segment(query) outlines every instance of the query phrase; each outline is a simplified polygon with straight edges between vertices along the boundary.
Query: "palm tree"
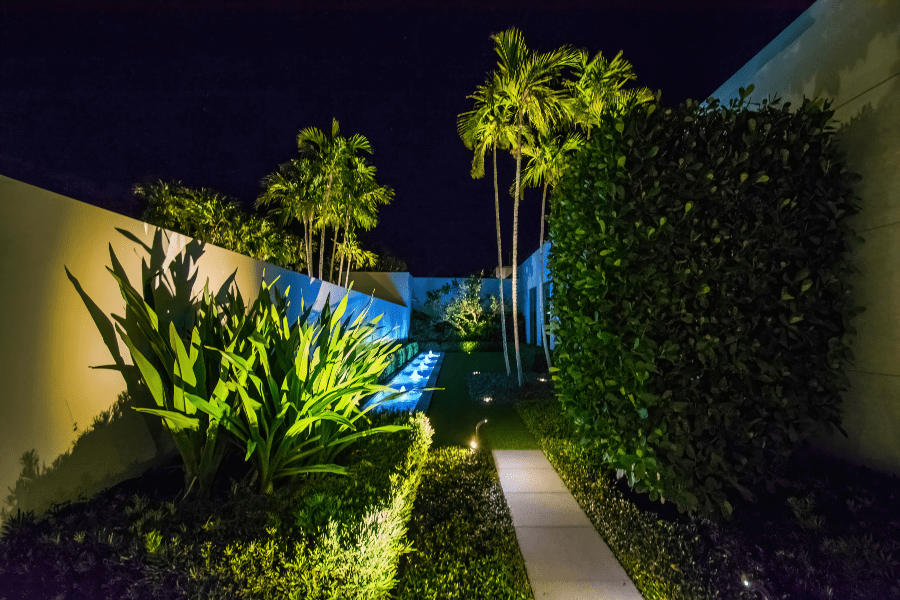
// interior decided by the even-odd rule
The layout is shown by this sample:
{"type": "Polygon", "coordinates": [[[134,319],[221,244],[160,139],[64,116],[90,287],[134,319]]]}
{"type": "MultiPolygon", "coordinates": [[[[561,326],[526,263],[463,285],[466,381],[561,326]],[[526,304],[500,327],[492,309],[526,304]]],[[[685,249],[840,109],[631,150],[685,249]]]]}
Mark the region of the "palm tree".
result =
{"type": "Polygon", "coordinates": [[[256,207],[274,204],[278,207],[269,211],[270,215],[279,218],[282,226],[286,226],[291,220],[302,223],[304,241],[302,249],[309,277],[313,277],[312,247],[313,243],[312,234],[313,222],[318,204],[316,194],[321,188],[321,177],[311,160],[295,159],[280,166],[278,171],[263,178],[261,184],[264,188],[264,192],[256,201],[256,207]]]}
{"type": "Polygon", "coordinates": [[[585,129],[589,141],[592,128],[599,125],[603,114],[622,111],[653,99],[655,95],[647,88],[623,89],[624,85],[636,78],[632,65],[622,57],[622,50],[609,62],[599,52],[591,59],[588,50],[579,50],[578,55],[578,62],[573,71],[575,79],[564,82],[572,94],[572,111],[575,121],[585,129]]]}
{"type": "MultiPolygon", "coordinates": [[[[347,186],[346,202],[343,207],[344,225],[344,244],[348,243],[348,237],[355,237],[355,228],[360,227],[367,231],[375,227],[378,223],[377,212],[378,206],[390,203],[394,196],[394,191],[390,187],[378,185],[374,178],[375,170],[374,166],[359,170],[351,186],[347,186]]],[[[340,257],[340,263],[338,271],[338,282],[342,281],[349,275],[350,267],[350,258],[357,255],[342,253],[340,257]],[[344,273],[344,261],[347,257],[347,269],[344,273]]],[[[357,264],[367,264],[367,261],[357,260],[357,264]]]]}
{"type": "Polygon", "coordinates": [[[465,146],[475,152],[471,170],[471,175],[475,180],[484,176],[484,160],[486,151],[490,149],[492,153],[494,178],[496,232],[498,256],[498,281],[500,293],[502,344],[507,376],[511,375],[507,344],[506,321],[504,311],[503,268],[497,169],[496,155],[498,147],[502,150],[508,149],[513,141],[514,131],[509,122],[509,105],[499,91],[500,83],[496,73],[469,98],[475,99],[475,108],[459,115],[457,125],[458,132],[465,146]]]}
{"type": "MultiPolygon", "coordinates": [[[[530,157],[523,175],[524,184],[535,187],[543,184],[539,249],[539,271],[543,279],[543,254],[546,196],[548,187],[555,187],[567,165],[568,159],[584,145],[585,139],[578,133],[571,132],[565,134],[551,133],[540,136],[538,144],[524,147],[523,152],[530,157]]],[[[548,338],[543,318],[545,302],[542,285],[538,285],[538,305],[540,317],[540,333],[548,367],[552,367],[549,351],[548,338]]]]}
{"type": "Polygon", "coordinates": [[[355,134],[349,138],[341,137],[338,121],[333,118],[331,138],[316,128],[306,128],[300,132],[297,139],[301,157],[311,159],[319,168],[324,184],[324,189],[321,207],[317,214],[316,228],[320,230],[319,265],[319,277],[324,281],[324,256],[325,228],[337,224],[338,214],[333,197],[339,193],[338,188],[343,185],[354,167],[353,160],[359,158],[359,152],[373,153],[368,140],[360,134],[355,134]]]}
{"type": "Polygon", "coordinates": [[[516,139],[511,150],[516,160],[516,170],[513,230],[512,282],[513,326],[519,386],[523,385],[523,378],[519,345],[517,310],[518,287],[517,274],[517,250],[518,210],[521,197],[521,162],[523,151],[523,136],[526,128],[539,132],[548,131],[553,125],[569,119],[570,103],[568,93],[556,86],[563,68],[577,66],[580,53],[566,46],[547,53],[536,54],[527,49],[521,32],[513,28],[492,37],[499,59],[499,92],[504,95],[513,114],[516,139]]]}

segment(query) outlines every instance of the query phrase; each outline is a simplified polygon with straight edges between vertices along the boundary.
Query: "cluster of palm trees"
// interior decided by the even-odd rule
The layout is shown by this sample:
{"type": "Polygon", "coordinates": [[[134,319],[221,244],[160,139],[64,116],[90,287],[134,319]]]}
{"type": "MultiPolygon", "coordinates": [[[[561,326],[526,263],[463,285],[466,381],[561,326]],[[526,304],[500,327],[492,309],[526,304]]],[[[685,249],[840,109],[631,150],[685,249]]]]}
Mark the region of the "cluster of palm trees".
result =
{"type": "Polygon", "coordinates": [[[331,137],[316,128],[303,129],[298,136],[298,155],[262,179],[263,192],[254,204],[257,209],[268,209],[267,214],[247,214],[235,200],[206,189],[192,189],[177,183],[158,182],[135,186],[135,192],[149,202],[143,220],[243,254],[296,270],[306,269],[311,278],[316,276],[314,254],[318,248],[318,278],[345,286],[349,285],[349,273],[354,268],[375,266],[378,256],[362,248],[356,233],[359,229],[370,230],[377,225],[377,208],[393,200],[394,190],[376,183],[376,168],[368,163],[363,153],[372,154],[372,148],[366,137],[356,134],[348,138],[341,136],[338,121],[333,119],[331,137]],[[325,254],[330,254],[326,269],[325,254]]]}
{"type": "Polygon", "coordinates": [[[358,229],[371,230],[377,223],[377,208],[393,200],[394,192],[390,187],[379,185],[376,180],[376,168],[368,163],[364,155],[373,153],[367,137],[357,134],[347,138],[341,135],[338,121],[333,119],[330,137],[317,128],[303,129],[298,136],[299,156],[280,166],[278,171],[268,175],[261,181],[265,190],[256,203],[257,207],[272,207],[268,213],[283,225],[297,224],[301,226],[308,276],[315,277],[313,253],[318,232],[318,278],[347,286],[351,268],[374,266],[378,256],[361,248],[357,235],[358,229]],[[330,244],[330,258],[326,272],[326,235],[330,244]]]}
{"type": "MultiPolygon", "coordinates": [[[[544,224],[547,190],[559,182],[572,155],[587,141],[605,114],[625,111],[654,97],[647,88],[624,89],[625,84],[636,78],[631,64],[619,55],[608,61],[600,52],[592,57],[587,51],[566,46],[544,53],[533,52],[526,45],[520,31],[511,29],[492,36],[499,59],[497,68],[471,97],[475,102],[474,108],[458,116],[458,132],[466,147],[474,152],[471,173],[473,178],[483,177],[485,156],[490,150],[493,159],[495,210],[499,271],[502,277],[502,248],[496,158],[498,149],[509,151],[516,162],[515,179],[511,191],[514,198],[512,256],[512,282],[513,332],[519,386],[523,384],[517,316],[518,283],[517,261],[518,212],[524,186],[543,187],[540,247],[544,244],[544,224]],[[522,156],[529,157],[523,173],[522,156]]],[[[501,319],[507,374],[511,374],[507,350],[505,319],[501,319]]],[[[550,362],[546,331],[540,318],[540,330],[548,366],[550,362]]],[[[539,307],[544,305],[542,285],[537,287],[540,291],[539,307]]],[[[501,280],[500,291],[503,304],[503,288],[501,280]]],[[[543,272],[543,255],[539,269],[543,272]]]]}

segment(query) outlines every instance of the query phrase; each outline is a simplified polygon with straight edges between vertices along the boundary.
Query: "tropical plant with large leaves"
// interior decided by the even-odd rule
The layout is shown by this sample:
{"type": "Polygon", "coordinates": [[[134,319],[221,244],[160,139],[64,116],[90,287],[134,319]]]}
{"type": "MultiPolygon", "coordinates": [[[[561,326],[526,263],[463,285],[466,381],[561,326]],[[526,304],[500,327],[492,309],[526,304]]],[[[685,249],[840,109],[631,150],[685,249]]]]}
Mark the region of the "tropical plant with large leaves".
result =
{"type": "MultiPolygon", "coordinates": [[[[506,97],[500,93],[500,80],[494,73],[484,85],[480,86],[471,97],[475,102],[473,110],[459,114],[457,122],[457,132],[467,148],[474,151],[471,172],[473,179],[482,178],[485,173],[484,166],[485,154],[490,150],[493,162],[495,220],[498,257],[498,283],[500,291],[500,307],[505,306],[503,279],[503,270],[497,165],[497,149],[508,150],[515,142],[515,130],[511,125],[512,115],[511,106],[506,97]]],[[[501,314],[501,335],[507,376],[511,375],[507,344],[506,321],[501,314]]]]}
{"type": "MultiPolygon", "coordinates": [[[[289,289],[272,301],[274,285],[263,282],[253,310],[254,332],[248,337],[250,354],[223,350],[219,351],[230,369],[230,380],[216,389],[216,402],[198,402],[197,407],[226,428],[246,451],[245,459],[254,461],[260,493],[272,494],[276,482],[306,473],[347,473],[347,469],[335,463],[336,456],[351,444],[365,436],[409,429],[398,425],[367,427],[365,413],[376,405],[360,410],[361,400],[380,392],[394,392],[391,388],[379,384],[379,379],[399,345],[386,341],[378,333],[380,316],[368,321],[367,311],[363,310],[354,318],[347,312],[349,293],[333,311],[327,302],[317,320],[310,320],[311,310],[306,309],[292,325],[287,318],[289,289]],[[234,403],[226,401],[229,395],[236,395],[234,403]]],[[[388,393],[383,402],[396,398],[400,393],[388,393]]]]}
{"type": "MultiPolygon", "coordinates": [[[[539,251],[539,270],[542,279],[544,270],[543,255],[545,215],[546,202],[548,187],[555,187],[560,180],[570,159],[584,144],[585,138],[576,132],[556,133],[551,131],[539,136],[537,144],[528,145],[523,148],[523,153],[530,157],[523,173],[523,183],[527,186],[543,186],[541,212],[539,251]]],[[[542,343],[548,367],[552,367],[544,315],[545,298],[543,292],[543,285],[538,285],[538,308],[537,315],[541,315],[538,330],[542,338],[542,343]]]]}
{"type": "Polygon", "coordinates": [[[578,66],[580,52],[567,46],[548,52],[538,54],[528,49],[521,33],[514,28],[492,36],[499,59],[498,70],[498,91],[505,99],[512,114],[511,124],[515,132],[515,141],[510,149],[516,161],[515,192],[513,224],[512,283],[512,296],[514,341],[519,385],[524,384],[519,344],[518,325],[516,316],[518,294],[517,249],[518,213],[521,196],[521,166],[524,144],[529,129],[533,135],[551,130],[553,126],[570,120],[571,103],[570,96],[560,83],[563,69],[578,66]]]}

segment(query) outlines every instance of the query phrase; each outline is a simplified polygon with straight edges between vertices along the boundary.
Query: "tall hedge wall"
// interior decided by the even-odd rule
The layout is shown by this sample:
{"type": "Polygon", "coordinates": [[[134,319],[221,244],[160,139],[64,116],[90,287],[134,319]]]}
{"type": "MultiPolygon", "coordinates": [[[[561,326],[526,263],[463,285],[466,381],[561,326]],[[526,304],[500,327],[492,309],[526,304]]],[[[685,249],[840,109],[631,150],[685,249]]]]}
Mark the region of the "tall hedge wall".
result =
{"type": "Polygon", "coordinates": [[[608,464],[653,499],[672,500],[682,509],[730,514],[729,489],[751,498],[756,485],[776,482],[779,468],[820,423],[841,426],[840,393],[849,385],[842,367],[851,360],[848,293],[848,233],[842,221],[858,211],[850,186],[857,177],[847,172],[834,140],[828,105],[805,100],[795,111],[777,101],[752,108],[743,98],[725,107],[712,100],[705,108],[695,102],[668,111],[649,104],[618,120],[609,118],[581,153],[555,192],[551,216],[549,265],[553,279],[557,345],[555,386],[584,443],[601,449],[608,464]]]}

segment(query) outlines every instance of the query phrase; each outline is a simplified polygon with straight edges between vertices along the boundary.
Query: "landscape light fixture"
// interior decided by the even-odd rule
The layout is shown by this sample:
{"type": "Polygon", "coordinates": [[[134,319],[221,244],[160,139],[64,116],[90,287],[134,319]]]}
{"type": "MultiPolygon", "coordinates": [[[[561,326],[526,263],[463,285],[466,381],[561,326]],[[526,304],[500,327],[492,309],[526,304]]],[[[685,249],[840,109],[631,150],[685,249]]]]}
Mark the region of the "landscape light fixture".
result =
{"type": "Polygon", "coordinates": [[[745,589],[756,591],[766,600],[768,600],[772,597],[768,590],[759,582],[753,579],[746,573],[742,573],[740,578],[741,582],[745,589]]]}
{"type": "Polygon", "coordinates": [[[473,450],[478,448],[479,430],[482,425],[488,422],[488,420],[484,419],[476,425],[475,436],[471,443],[471,447],[473,450]]]}

